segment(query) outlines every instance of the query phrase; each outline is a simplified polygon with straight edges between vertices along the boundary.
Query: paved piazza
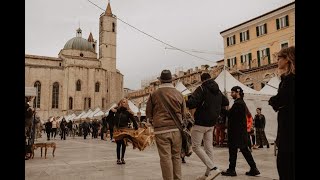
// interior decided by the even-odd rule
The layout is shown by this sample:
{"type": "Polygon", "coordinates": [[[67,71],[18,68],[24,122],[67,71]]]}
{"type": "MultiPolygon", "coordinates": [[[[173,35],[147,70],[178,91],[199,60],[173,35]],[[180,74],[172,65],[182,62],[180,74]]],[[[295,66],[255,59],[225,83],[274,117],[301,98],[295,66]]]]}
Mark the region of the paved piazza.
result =
{"type": "MultiPolygon", "coordinates": [[[[127,148],[125,156],[126,165],[116,165],[116,144],[112,142],[99,139],[91,139],[91,136],[85,140],[81,137],[67,137],[67,140],[60,140],[60,136],[56,136],[56,140],[50,140],[50,142],[56,142],[57,146],[54,158],[52,155],[52,148],[48,148],[47,159],[44,158],[44,149],[42,159],[40,156],[40,149],[35,150],[35,159],[25,160],[25,180],[104,180],[108,179],[113,180],[162,180],[158,152],[155,144],[146,148],[143,152],[136,149],[132,149],[131,143],[127,148]]],[[[234,177],[217,176],[217,180],[239,179],[240,180],[266,180],[279,179],[276,168],[276,158],[273,153],[273,145],[268,149],[266,148],[254,150],[253,155],[261,174],[257,177],[249,177],[244,174],[250,169],[241,153],[238,153],[237,165],[236,169],[238,176],[234,177]]],[[[182,165],[182,170],[183,180],[194,180],[198,176],[204,174],[206,167],[196,155],[192,153],[192,156],[186,158],[187,163],[182,165]]],[[[215,147],[214,150],[214,157],[216,165],[221,169],[225,170],[228,166],[228,149],[215,147]]],[[[46,135],[42,133],[42,137],[35,142],[46,142],[46,135]]]]}

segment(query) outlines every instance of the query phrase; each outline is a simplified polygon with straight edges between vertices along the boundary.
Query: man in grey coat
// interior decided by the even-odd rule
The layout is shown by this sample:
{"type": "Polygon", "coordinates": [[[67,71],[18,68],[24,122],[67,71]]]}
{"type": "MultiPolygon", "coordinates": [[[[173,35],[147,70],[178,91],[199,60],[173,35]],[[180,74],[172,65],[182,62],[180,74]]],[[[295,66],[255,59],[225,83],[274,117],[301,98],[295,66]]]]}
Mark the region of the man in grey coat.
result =
{"type": "Polygon", "coordinates": [[[160,159],[160,164],[162,172],[162,176],[164,180],[182,180],[181,169],[181,160],[180,153],[181,155],[182,138],[181,134],[178,128],[170,114],[164,106],[163,101],[171,107],[166,107],[173,110],[180,121],[181,122],[184,118],[186,109],[185,105],[185,101],[182,94],[173,86],[172,81],[172,76],[170,70],[163,70],[159,79],[161,83],[158,89],[153,92],[149,97],[146,108],[146,116],[150,121],[154,128],[155,139],[160,159]]]}

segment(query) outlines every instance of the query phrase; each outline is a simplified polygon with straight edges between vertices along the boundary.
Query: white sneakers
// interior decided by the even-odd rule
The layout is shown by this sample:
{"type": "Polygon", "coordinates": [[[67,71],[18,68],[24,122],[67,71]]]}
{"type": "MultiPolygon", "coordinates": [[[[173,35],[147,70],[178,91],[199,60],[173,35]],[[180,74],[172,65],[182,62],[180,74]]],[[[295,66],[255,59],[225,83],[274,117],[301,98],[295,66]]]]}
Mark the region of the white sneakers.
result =
{"type": "Polygon", "coordinates": [[[221,174],[222,171],[216,167],[215,167],[211,169],[210,174],[206,179],[207,180],[213,180],[214,179],[221,174]]]}

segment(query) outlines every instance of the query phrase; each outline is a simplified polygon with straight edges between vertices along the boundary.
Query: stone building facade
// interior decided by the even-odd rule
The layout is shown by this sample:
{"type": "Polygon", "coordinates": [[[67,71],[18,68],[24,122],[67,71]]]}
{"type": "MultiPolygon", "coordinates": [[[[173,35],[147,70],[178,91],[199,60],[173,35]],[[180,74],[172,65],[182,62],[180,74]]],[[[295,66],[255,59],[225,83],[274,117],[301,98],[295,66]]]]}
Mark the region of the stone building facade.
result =
{"type": "Polygon", "coordinates": [[[42,120],[46,120],[51,116],[60,116],[73,113],[78,114],[84,110],[99,108],[103,110],[107,108],[111,103],[119,101],[123,96],[123,75],[116,68],[116,43],[117,25],[116,16],[112,14],[110,3],[109,2],[106,11],[100,15],[99,38],[99,47],[97,47],[97,42],[90,33],[88,39],[82,38],[82,31],[80,28],[76,30],[76,37],[70,39],[61,50],[57,57],[50,57],[25,54],[25,86],[30,86],[37,87],[38,96],[31,103],[35,107],[38,114],[42,120]],[[97,48],[99,48],[99,56],[97,53],[97,48]]]}
{"type": "Polygon", "coordinates": [[[295,2],[293,2],[271,11],[235,26],[225,30],[220,33],[224,40],[224,62],[226,66],[230,68],[229,71],[234,76],[241,82],[259,91],[265,84],[261,82],[267,82],[272,77],[277,74],[277,64],[276,55],[280,50],[282,48],[295,45],[295,2]]]}
{"type": "MultiPolygon", "coordinates": [[[[295,1],[286,5],[230,28],[221,32],[221,34],[224,40],[224,59],[217,61],[217,65],[209,68],[204,67],[207,65],[202,65],[201,68],[190,69],[185,72],[182,71],[174,75],[173,85],[180,80],[192,93],[201,83],[200,78],[201,73],[205,72],[209,72],[212,78],[216,78],[226,65],[228,71],[237,79],[244,84],[256,90],[260,90],[273,76],[277,75],[277,68],[276,53],[282,48],[295,45],[295,1]]],[[[147,87],[133,92],[126,95],[138,104],[144,102],[152,91],[157,88],[160,83],[157,79],[147,87]]]]}

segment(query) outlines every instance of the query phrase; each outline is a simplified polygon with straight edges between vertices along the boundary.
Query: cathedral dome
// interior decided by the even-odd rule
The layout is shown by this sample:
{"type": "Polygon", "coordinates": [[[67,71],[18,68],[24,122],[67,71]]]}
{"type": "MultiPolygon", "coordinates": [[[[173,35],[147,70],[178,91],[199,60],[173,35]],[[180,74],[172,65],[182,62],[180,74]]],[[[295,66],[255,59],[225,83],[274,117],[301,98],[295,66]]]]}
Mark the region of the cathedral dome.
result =
{"type": "Polygon", "coordinates": [[[88,51],[95,52],[95,51],[91,43],[87,40],[81,37],[82,35],[82,31],[79,27],[79,29],[77,29],[77,36],[69,40],[65,45],[63,49],[72,49],[77,50],[88,51]]]}

